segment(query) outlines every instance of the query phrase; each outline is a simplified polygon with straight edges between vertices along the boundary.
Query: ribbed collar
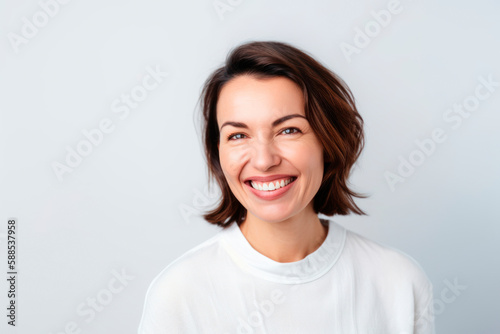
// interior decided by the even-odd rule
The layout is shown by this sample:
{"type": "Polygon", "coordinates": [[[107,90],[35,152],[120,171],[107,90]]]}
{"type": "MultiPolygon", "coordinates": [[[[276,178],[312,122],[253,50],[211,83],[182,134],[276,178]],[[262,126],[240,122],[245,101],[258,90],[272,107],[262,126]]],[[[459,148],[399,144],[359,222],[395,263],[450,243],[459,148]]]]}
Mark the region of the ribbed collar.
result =
{"type": "Polygon", "coordinates": [[[221,239],[228,253],[238,266],[244,270],[254,275],[267,280],[279,283],[290,284],[306,283],[317,279],[329,271],[335,263],[339,257],[343,248],[346,236],[346,231],[344,228],[333,221],[321,219],[322,223],[329,226],[326,238],[322,244],[318,249],[301,260],[294,262],[282,263],[275,261],[260,253],[252,247],[241,231],[238,225],[234,223],[229,227],[221,231],[222,235],[221,239]]]}

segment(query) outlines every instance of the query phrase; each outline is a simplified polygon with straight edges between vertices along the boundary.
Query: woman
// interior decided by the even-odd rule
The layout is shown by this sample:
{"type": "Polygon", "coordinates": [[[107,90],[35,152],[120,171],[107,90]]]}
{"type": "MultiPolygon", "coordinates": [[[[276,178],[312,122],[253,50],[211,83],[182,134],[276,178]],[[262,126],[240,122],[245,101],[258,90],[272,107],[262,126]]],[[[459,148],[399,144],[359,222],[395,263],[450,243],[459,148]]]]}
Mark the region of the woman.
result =
{"type": "Polygon", "coordinates": [[[203,216],[208,222],[223,227],[218,234],[177,258],[155,278],[148,290],[139,334],[168,333],[302,333],[306,334],[327,333],[435,333],[432,312],[432,285],[418,264],[407,255],[364,238],[331,221],[318,218],[319,213],[326,215],[366,214],[353,202],[353,197],[363,197],[347,187],[347,178],[363,147],[363,121],[357,111],[350,91],[343,81],[307,54],[289,45],[278,42],[251,42],[239,46],[230,53],[225,64],[208,78],[202,91],[203,137],[210,178],[214,176],[223,193],[218,207],[203,216]]]}

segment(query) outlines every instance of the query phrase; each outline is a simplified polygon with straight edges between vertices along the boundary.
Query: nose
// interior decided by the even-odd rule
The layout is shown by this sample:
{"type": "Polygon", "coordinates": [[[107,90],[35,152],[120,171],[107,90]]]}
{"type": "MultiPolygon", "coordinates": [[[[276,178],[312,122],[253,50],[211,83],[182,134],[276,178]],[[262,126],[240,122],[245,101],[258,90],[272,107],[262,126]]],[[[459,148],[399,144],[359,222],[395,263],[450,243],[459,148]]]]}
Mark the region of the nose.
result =
{"type": "Polygon", "coordinates": [[[254,144],[252,158],[251,158],[253,166],[257,169],[262,171],[266,171],[275,166],[279,165],[281,161],[281,157],[275,145],[272,141],[259,141],[254,144]]]}

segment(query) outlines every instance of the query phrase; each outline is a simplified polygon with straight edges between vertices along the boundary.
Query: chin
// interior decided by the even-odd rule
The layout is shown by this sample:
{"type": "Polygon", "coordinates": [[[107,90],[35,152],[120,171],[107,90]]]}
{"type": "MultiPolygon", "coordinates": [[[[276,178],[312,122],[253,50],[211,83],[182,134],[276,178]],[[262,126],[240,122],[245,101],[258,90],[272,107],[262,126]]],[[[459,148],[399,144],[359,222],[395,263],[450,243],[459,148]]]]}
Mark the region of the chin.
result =
{"type": "Polygon", "coordinates": [[[284,214],[284,210],[280,210],[276,208],[269,208],[269,211],[275,211],[277,212],[272,212],[266,213],[264,209],[264,213],[261,209],[258,214],[251,212],[252,215],[261,220],[267,222],[271,223],[275,223],[280,222],[289,218],[293,216],[292,214],[284,214]]]}

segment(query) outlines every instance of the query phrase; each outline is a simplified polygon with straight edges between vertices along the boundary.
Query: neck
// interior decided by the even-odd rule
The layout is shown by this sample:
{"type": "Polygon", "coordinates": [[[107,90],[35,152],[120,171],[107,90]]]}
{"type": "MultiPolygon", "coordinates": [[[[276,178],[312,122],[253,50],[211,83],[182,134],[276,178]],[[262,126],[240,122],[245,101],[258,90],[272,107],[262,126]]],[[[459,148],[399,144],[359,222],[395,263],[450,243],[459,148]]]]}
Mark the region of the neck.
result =
{"type": "Polygon", "coordinates": [[[264,221],[248,213],[246,219],[240,224],[240,228],[243,234],[252,247],[260,253],[277,262],[293,262],[301,260],[319,248],[326,238],[328,232],[328,228],[322,224],[316,213],[311,208],[308,210],[304,209],[301,213],[282,221],[276,222],[270,222],[264,221]]]}

